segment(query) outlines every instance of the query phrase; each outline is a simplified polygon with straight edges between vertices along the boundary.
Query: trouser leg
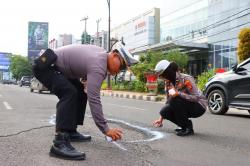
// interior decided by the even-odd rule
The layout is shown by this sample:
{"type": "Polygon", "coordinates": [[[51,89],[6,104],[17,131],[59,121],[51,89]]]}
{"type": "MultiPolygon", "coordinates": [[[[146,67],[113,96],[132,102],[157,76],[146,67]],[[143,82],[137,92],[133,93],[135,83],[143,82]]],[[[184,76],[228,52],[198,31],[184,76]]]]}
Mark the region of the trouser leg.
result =
{"type": "Polygon", "coordinates": [[[63,131],[72,130],[76,129],[77,124],[76,119],[77,115],[77,111],[76,107],[77,103],[77,91],[75,87],[68,81],[68,79],[59,72],[56,71],[52,68],[49,69],[45,71],[38,71],[40,70],[33,68],[34,73],[35,77],[42,83],[59,98],[59,101],[56,106],[57,110],[56,115],[56,130],[59,131],[63,131]]]}
{"type": "Polygon", "coordinates": [[[168,120],[176,124],[177,123],[173,112],[174,111],[172,107],[168,104],[165,104],[164,107],[161,108],[160,113],[161,117],[163,117],[163,118],[168,120]]]}
{"type": "Polygon", "coordinates": [[[84,87],[82,83],[78,80],[80,79],[71,79],[69,80],[76,89],[77,91],[77,102],[76,106],[77,112],[77,117],[76,122],[77,120],[77,125],[83,125],[84,118],[86,109],[87,99],[87,95],[84,91],[84,87]]]}
{"type": "Polygon", "coordinates": [[[193,109],[188,110],[189,112],[189,117],[192,118],[196,118],[202,116],[205,112],[206,110],[198,103],[194,103],[193,105],[193,109]]]}
{"type": "Polygon", "coordinates": [[[192,121],[188,119],[190,118],[195,118],[200,117],[203,113],[204,115],[205,110],[199,103],[195,102],[188,101],[179,97],[174,97],[170,102],[171,107],[175,108],[174,109],[174,115],[177,122],[177,124],[183,128],[193,128],[192,121]]]}
{"type": "Polygon", "coordinates": [[[188,118],[189,118],[188,115],[188,110],[189,110],[191,105],[183,99],[179,97],[176,97],[170,100],[169,104],[173,109],[174,111],[173,112],[175,119],[176,124],[182,128],[186,128],[190,126],[190,122],[188,118]]]}

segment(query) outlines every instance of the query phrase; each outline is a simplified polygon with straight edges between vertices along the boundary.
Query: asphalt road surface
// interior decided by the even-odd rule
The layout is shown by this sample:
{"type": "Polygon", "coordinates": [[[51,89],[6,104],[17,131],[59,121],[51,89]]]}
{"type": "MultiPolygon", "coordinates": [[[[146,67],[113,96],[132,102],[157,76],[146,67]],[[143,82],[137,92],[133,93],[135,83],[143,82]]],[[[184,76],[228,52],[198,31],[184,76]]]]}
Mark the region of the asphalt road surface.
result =
{"type": "Polygon", "coordinates": [[[158,111],[165,103],[150,102],[138,100],[107,97],[102,97],[104,112],[106,118],[110,120],[108,124],[112,127],[118,127],[123,129],[124,135],[122,140],[118,141],[119,147],[112,143],[106,141],[103,135],[97,128],[94,123],[88,107],[85,119],[84,126],[80,126],[78,130],[81,132],[92,135],[92,141],[87,143],[72,143],[75,148],[86,153],[87,157],[86,161],[71,161],[54,158],[49,156],[49,151],[54,135],[54,125],[52,124],[54,117],[56,104],[58,100],[56,96],[46,93],[42,94],[30,92],[28,87],[19,87],[16,85],[0,85],[0,166],[63,166],[77,165],[100,166],[121,166],[125,165],[132,166],[149,166],[153,165],[184,166],[250,166],[250,116],[248,112],[234,109],[230,109],[228,113],[222,116],[214,115],[208,112],[198,119],[193,119],[195,135],[187,137],[179,137],[175,135],[174,130],[177,126],[165,120],[163,128],[156,128],[152,127],[152,122],[159,117],[158,111]]]}

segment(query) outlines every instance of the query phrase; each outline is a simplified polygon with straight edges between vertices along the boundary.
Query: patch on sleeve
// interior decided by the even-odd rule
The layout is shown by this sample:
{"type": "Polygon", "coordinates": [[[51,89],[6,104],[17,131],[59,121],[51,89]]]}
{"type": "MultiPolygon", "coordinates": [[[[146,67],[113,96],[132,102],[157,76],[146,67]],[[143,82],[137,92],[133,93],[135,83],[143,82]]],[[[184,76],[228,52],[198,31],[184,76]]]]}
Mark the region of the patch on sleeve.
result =
{"type": "Polygon", "coordinates": [[[185,83],[185,85],[188,89],[190,92],[193,88],[192,84],[190,80],[185,80],[184,85],[185,83]]]}

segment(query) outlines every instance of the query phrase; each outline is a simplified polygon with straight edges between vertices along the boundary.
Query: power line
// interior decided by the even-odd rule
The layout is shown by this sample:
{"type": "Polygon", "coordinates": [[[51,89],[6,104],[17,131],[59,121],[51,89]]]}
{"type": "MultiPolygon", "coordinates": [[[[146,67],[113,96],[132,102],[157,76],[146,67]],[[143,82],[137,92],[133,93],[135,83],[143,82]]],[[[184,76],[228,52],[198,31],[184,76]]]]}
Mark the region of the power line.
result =
{"type": "MultiPolygon", "coordinates": [[[[174,39],[183,39],[189,37],[190,33],[194,33],[193,34],[197,32],[199,32],[203,30],[204,32],[204,30],[208,30],[212,29],[224,24],[238,19],[246,16],[250,14],[250,13],[246,13],[248,14],[245,14],[236,18],[235,18],[231,20],[226,21],[224,20],[226,19],[218,21],[215,23],[209,25],[205,27],[203,27],[199,29],[188,33],[180,36],[178,36],[174,39]],[[208,29],[204,29],[211,26],[215,26],[213,27],[208,29]],[[216,23],[222,22],[220,21],[225,21],[223,22],[219,24],[216,23]],[[217,24],[217,26],[215,25],[217,24]]],[[[236,15],[235,13],[233,16],[232,14],[229,18],[228,16],[227,19],[236,15]]],[[[238,14],[246,10],[245,8],[243,11],[236,13],[238,14]]],[[[250,9],[250,8],[247,8],[247,10],[250,9]]]]}
{"type": "MultiPolygon", "coordinates": [[[[189,43],[195,41],[203,39],[209,37],[215,36],[226,32],[234,29],[245,25],[250,23],[250,22],[246,22],[246,23],[241,24],[227,29],[219,32],[217,33],[212,34],[208,36],[204,36],[196,39],[193,39],[188,41],[177,43],[180,45],[189,43]]],[[[171,46],[166,48],[171,48],[169,49],[177,47],[179,46],[177,46],[171,46]]],[[[182,40],[173,40],[173,42],[177,42],[182,40]]],[[[232,39],[222,40],[221,41],[225,41],[234,39],[233,37],[232,39]]],[[[217,41],[213,43],[218,43],[219,41],[217,41]]],[[[237,39],[236,37],[235,39],[237,39]]]]}

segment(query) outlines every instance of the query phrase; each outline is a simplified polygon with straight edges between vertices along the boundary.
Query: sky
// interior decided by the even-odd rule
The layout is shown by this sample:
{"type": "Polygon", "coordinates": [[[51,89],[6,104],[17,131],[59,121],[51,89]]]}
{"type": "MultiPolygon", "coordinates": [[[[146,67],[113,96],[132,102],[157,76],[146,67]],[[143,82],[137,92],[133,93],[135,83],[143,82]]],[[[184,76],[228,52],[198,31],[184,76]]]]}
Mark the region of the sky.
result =
{"type": "MultiPolygon", "coordinates": [[[[99,26],[99,30],[108,30],[108,9],[107,0],[4,0],[0,2],[0,52],[7,52],[20,55],[27,56],[28,42],[28,21],[43,22],[49,22],[49,39],[57,38],[59,34],[72,34],[76,39],[80,39],[81,34],[84,30],[84,21],[79,21],[88,15],[87,26],[87,32],[92,35],[96,32],[97,28],[96,20],[101,19],[99,26]]],[[[179,8],[191,1],[189,0],[110,0],[111,12],[111,29],[151,9],[155,7],[161,8],[161,16],[179,8]]]]}

